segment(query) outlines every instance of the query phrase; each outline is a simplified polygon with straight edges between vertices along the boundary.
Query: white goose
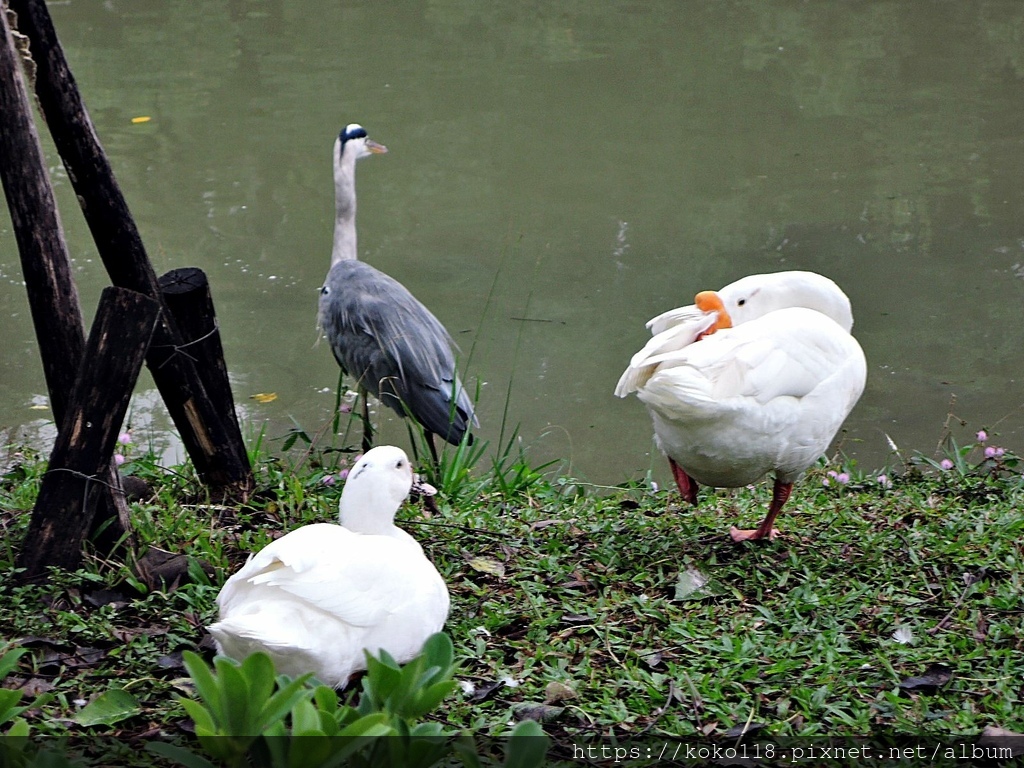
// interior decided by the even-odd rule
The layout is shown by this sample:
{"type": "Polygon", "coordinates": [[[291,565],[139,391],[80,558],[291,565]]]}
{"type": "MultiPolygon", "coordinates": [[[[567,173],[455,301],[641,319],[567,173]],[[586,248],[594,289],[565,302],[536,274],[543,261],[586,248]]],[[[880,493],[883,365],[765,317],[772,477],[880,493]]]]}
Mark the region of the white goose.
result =
{"type": "Polygon", "coordinates": [[[264,651],[274,660],[277,672],[295,676],[311,671],[322,683],[343,688],[352,674],[365,669],[364,648],[375,654],[384,649],[401,664],[419,653],[426,638],[442,628],[449,612],[449,593],[443,580],[414,538],[394,525],[394,515],[412,488],[414,476],[405,452],[394,446],[379,446],[367,452],[351,469],[340,500],[340,525],[321,523],[300,527],[262,549],[226,582],[217,599],[220,619],[209,628],[220,653],[239,660],[256,651],[264,651]]]}
{"type": "Polygon", "coordinates": [[[698,483],[718,487],[737,487],[753,483],[772,470],[776,478],[768,513],[756,530],[731,529],[734,541],[775,538],[774,520],[789,497],[793,484],[824,452],[864,390],[867,364],[860,346],[850,333],[853,323],[849,300],[833,281],[813,272],[792,271],[744,277],[716,292],[705,291],[696,295],[695,304],[675,309],[653,318],[647,325],[654,337],[633,357],[614,391],[621,398],[634,391],[653,417],[656,444],[667,457],[682,496],[696,505],[698,483]]]}

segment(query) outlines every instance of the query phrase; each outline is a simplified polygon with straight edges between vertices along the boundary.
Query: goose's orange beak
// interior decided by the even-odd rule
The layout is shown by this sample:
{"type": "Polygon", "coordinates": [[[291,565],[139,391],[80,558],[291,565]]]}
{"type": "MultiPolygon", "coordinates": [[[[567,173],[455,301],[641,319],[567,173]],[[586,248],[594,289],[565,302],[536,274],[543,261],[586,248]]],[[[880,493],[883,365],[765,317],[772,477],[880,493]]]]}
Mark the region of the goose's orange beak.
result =
{"type": "Polygon", "coordinates": [[[715,323],[706,331],[700,337],[709,335],[719,330],[732,327],[732,323],[731,318],[725,308],[723,303],[716,291],[702,291],[696,295],[694,302],[699,309],[704,312],[717,312],[718,317],[715,323]]]}

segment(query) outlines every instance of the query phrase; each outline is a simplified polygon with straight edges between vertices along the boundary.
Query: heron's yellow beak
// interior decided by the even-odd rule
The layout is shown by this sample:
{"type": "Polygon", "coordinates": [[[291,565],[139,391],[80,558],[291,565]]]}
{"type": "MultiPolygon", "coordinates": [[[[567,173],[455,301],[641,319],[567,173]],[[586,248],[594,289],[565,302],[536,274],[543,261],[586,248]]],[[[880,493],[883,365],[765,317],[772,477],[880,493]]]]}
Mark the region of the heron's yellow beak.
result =
{"type": "Polygon", "coordinates": [[[365,145],[366,149],[372,153],[379,154],[383,154],[388,152],[387,147],[367,138],[365,145]]]}

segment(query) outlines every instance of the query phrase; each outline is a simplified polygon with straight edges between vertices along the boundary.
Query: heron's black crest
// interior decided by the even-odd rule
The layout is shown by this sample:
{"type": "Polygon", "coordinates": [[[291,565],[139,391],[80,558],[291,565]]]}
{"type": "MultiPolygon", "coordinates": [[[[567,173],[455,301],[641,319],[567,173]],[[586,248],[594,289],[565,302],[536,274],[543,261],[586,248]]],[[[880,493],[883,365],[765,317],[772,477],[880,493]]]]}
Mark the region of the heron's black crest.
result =
{"type": "Polygon", "coordinates": [[[350,124],[340,131],[339,138],[342,143],[355,138],[364,138],[368,135],[366,130],[361,126],[357,124],[350,124]]]}

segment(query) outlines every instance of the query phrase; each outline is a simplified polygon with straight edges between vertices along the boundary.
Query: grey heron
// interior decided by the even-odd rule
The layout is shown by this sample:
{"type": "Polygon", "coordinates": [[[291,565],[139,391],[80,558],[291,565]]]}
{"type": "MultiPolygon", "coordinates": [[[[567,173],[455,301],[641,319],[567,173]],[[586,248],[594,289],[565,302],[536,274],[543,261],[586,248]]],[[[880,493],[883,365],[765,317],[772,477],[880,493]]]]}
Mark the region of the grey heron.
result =
{"type": "Polygon", "coordinates": [[[437,457],[432,435],[437,434],[452,445],[458,445],[471,425],[478,426],[472,403],[457,374],[452,339],[440,321],[398,281],[357,258],[355,168],[359,158],[387,152],[386,147],[369,139],[366,130],[358,124],[347,125],[335,140],[333,158],[336,204],[336,214],[331,266],[319,296],[319,323],[343,372],[354,379],[362,402],[363,450],[370,450],[373,434],[366,397],[368,392],[401,416],[410,416],[423,426],[435,464],[437,457]]]}

